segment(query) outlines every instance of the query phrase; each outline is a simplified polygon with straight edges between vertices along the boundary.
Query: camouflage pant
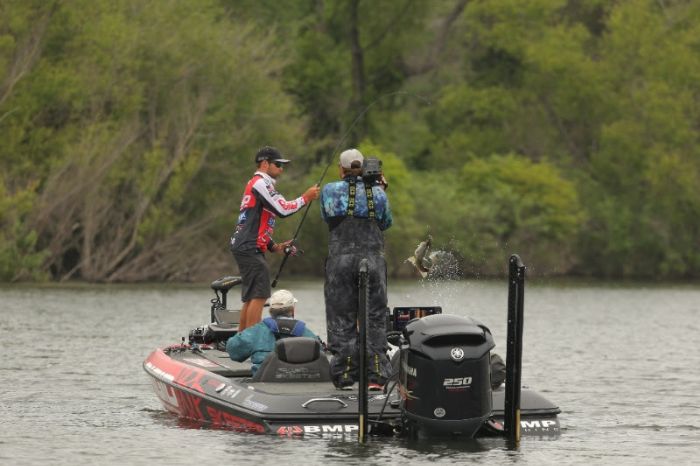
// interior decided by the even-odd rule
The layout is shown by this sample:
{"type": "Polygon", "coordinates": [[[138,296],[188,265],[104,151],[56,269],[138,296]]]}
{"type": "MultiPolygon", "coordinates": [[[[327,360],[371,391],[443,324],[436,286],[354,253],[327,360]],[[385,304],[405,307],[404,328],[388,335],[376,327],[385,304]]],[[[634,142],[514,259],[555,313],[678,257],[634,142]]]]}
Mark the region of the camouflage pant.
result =
{"type": "MultiPolygon", "coordinates": [[[[339,386],[349,385],[358,380],[358,365],[359,355],[357,322],[358,316],[358,303],[359,263],[363,256],[358,254],[345,254],[328,257],[325,264],[325,285],[324,290],[326,311],[328,348],[332,351],[331,374],[335,384],[339,386]]],[[[386,262],[382,255],[371,255],[367,257],[369,264],[369,289],[368,332],[369,380],[383,385],[392,372],[386,353],[387,348],[386,329],[387,309],[387,291],[386,262]]]]}

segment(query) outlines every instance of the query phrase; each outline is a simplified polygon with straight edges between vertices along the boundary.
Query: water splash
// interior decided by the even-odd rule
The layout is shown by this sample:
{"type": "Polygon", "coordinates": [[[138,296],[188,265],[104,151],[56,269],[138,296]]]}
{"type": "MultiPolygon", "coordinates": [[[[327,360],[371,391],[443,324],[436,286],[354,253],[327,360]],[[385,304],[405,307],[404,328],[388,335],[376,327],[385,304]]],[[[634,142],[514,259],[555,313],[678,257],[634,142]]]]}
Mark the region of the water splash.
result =
{"type": "Polygon", "coordinates": [[[439,305],[445,307],[453,307],[452,304],[461,299],[460,295],[462,286],[459,282],[463,277],[463,273],[461,265],[458,259],[452,252],[444,250],[438,250],[430,253],[430,260],[432,265],[425,277],[421,278],[420,284],[423,289],[427,290],[432,300],[432,305],[439,305]]]}

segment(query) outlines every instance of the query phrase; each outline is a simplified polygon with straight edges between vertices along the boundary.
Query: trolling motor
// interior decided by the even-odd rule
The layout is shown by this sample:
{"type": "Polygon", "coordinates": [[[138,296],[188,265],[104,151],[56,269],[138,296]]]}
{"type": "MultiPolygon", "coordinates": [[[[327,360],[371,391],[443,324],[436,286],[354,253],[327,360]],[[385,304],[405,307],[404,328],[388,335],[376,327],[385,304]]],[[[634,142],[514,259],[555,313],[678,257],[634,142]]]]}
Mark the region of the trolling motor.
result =
{"type": "Polygon", "coordinates": [[[241,277],[231,276],[225,276],[212,282],[210,286],[217,297],[211,300],[212,305],[211,308],[211,322],[219,322],[216,310],[217,311],[226,310],[227,302],[227,294],[230,289],[238,284],[242,283],[241,277]],[[221,291],[221,297],[219,294],[221,291]]]}
{"type": "Polygon", "coordinates": [[[241,277],[231,276],[225,276],[212,282],[210,286],[217,297],[211,299],[211,322],[207,325],[198,327],[190,331],[189,336],[189,343],[205,344],[212,343],[226,342],[229,338],[237,333],[238,324],[240,319],[240,310],[227,310],[227,294],[230,289],[242,282],[241,277]]]}

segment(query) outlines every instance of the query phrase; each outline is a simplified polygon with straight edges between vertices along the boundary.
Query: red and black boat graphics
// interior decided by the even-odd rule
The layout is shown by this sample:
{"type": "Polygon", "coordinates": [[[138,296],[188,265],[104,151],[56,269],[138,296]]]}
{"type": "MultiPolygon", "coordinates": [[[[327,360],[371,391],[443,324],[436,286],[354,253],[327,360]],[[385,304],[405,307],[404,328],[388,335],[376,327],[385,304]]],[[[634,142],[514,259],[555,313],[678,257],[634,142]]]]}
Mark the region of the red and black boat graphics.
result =
{"type": "Polygon", "coordinates": [[[204,358],[190,358],[195,365],[188,364],[187,359],[181,360],[172,359],[164,350],[159,349],[152,352],[144,363],[144,369],[153,377],[152,381],[155,392],[167,410],[185,418],[207,422],[213,425],[238,430],[264,433],[268,430],[264,424],[239,412],[231,412],[230,408],[221,400],[221,387],[227,385],[228,380],[196,365],[216,365],[204,358]]]}

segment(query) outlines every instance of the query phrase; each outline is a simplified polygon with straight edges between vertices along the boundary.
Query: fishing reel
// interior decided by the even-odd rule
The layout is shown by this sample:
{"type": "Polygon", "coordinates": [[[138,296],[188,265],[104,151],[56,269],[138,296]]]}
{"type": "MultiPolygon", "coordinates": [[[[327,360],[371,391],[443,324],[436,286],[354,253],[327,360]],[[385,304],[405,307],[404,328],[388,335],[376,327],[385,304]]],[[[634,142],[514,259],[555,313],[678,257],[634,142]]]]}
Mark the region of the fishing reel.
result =
{"type": "Polygon", "coordinates": [[[288,256],[300,256],[304,254],[304,250],[292,243],[292,244],[284,248],[284,254],[288,256]]]}

